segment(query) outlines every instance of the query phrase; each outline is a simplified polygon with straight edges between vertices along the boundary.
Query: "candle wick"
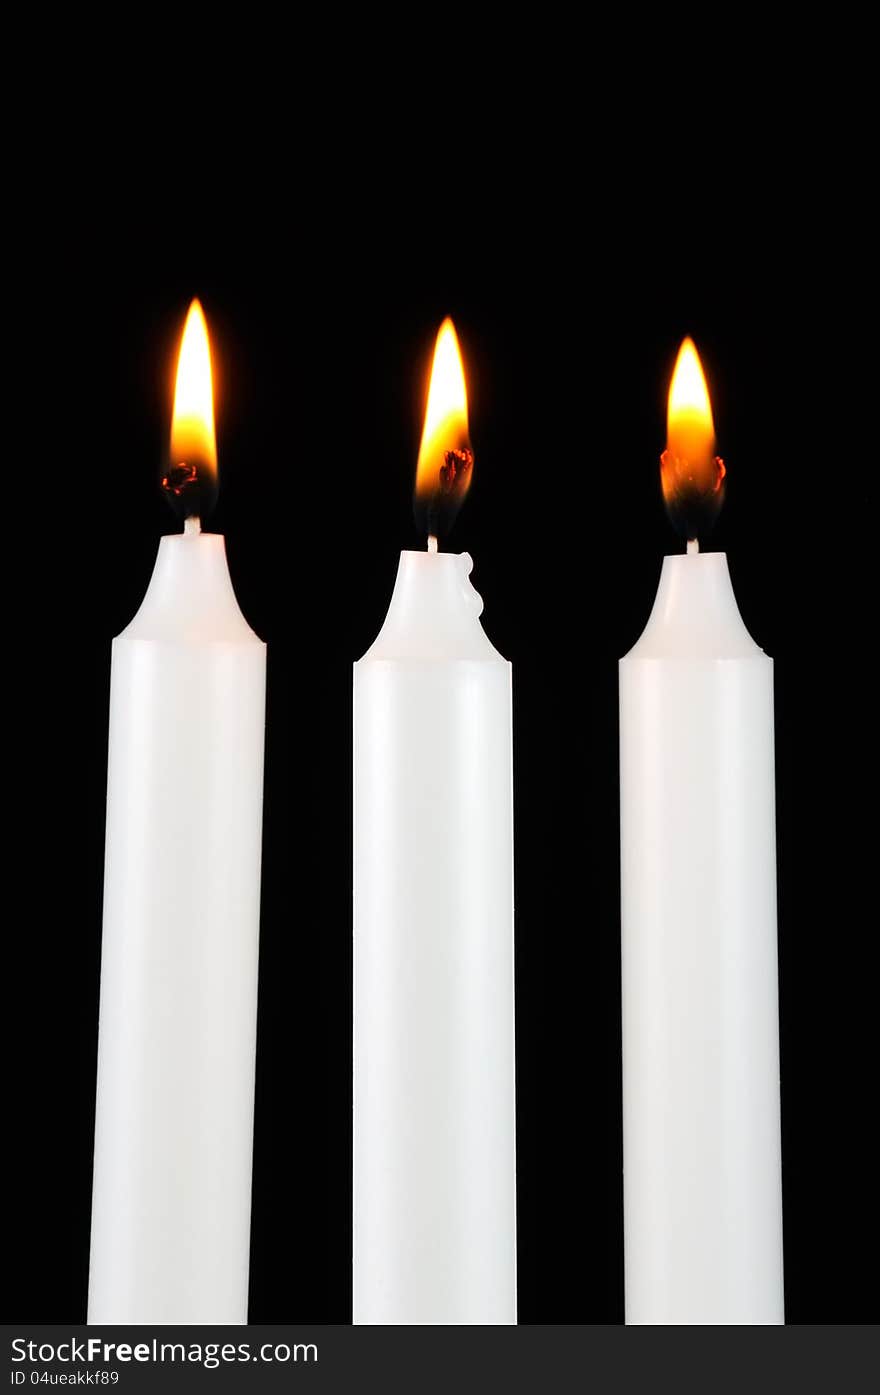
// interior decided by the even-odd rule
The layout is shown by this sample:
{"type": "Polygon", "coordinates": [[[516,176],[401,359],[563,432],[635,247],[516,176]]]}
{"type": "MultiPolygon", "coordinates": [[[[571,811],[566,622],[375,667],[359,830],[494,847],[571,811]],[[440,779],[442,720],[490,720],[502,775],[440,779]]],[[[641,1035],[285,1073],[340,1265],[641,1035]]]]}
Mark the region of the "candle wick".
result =
{"type": "Polygon", "coordinates": [[[436,554],[438,551],[438,538],[434,535],[428,535],[427,550],[429,554],[436,554]]]}
{"type": "Polygon", "coordinates": [[[199,516],[192,515],[186,518],[184,526],[184,536],[198,536],[201,532],[201,525],[199,516]]]}
{"type": "Polygon", "coordinates": [[[689,539],[687,543],[687,555],[695,555],[699,553],[699,540],[695,538],[693,539],[689,539]]]}

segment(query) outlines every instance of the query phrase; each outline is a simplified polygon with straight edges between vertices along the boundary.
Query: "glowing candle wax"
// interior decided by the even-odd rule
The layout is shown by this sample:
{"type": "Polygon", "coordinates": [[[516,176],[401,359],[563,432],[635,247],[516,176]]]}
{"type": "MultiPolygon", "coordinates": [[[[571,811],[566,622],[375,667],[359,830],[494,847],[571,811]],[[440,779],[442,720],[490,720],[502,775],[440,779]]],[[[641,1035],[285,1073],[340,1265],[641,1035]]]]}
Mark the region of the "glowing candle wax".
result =
{"type": "Polygon", "coordinates": [[[428,552],[403,552],[388,615],[376,641],[354,669],[355,1000],[354,1005],[354,1321],[358,1324],[508,1324],[516,1321],[511,670],[487,639],[478,618],[483,604],[469,583],[470,557],[437,552],[437,535],[450,520],[471,477],[465,388],[454,330],[447,320],[438,337],[419,462],[416,503],[430,541],[428,552]]]}
{"type": "Polygon", "coordinates": [[[207,332],[198,302],[194,302],[182,341],[172,436],[172,465],[164,484],[186,519],[184,534],[163,537],[145,600],[129,627],[113,642],[97,1103],[88,1322],[93,1323],[245,1323],[247,1316],[265,696],[265,647],[241,616],[230,581],[223,536],[201,533],[199,520],[215,489],[216,463],[207,332]]]}
{"type": "Polygon", "coordinates": [[[626,1318],[630,1324],[770,1324],[783,1322],[783,1297],[776,921],[773,664],[748,635],[737,608],[724,553],[699,554],[695,536],[720,507],[725,467],[714,456],[714,431],[706,388],[693,344],[685,340],[671,388],[668,448],[662,459],[663,488],[670,514],[688,541],[688,554],[665,558],[654,609],[641,639],[620,664],[621,835],[625,1254],[626,1318]]]}

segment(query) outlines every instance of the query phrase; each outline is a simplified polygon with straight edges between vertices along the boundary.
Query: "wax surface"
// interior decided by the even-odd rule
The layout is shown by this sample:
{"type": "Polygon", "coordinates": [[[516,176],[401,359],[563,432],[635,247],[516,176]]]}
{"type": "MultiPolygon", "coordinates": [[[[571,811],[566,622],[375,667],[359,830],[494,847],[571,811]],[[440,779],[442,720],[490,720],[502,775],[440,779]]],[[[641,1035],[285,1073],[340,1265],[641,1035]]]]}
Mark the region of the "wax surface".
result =
{"type": "Polygon", "coordinates": [[[655,606],[642,638],[620,664],[621,827],[625,1264],[626,1322],[654,1324],[782,1323],[783,1297],[776,916],[773,666],[745,630],[735,602],[724,554],[666,557],[655,606]]]}
{"type": "Polygon", "coordinates": [[[133,622],[113,643],[97,1105],[88,1322],[93,1323],[245,1323],[247,1316],[265,691],[265,647],[247,626],[235,602],[221,536],[164,537],[146,599],[133,622]]]}
{"type": "Polygon", "coordinates": [[[492,647],[478,620],[483,605],[468,581],[469,557],[405,552],[388,616],[376,643],[355,667],[354,1323],[506,1324],[516,1322],[511,703],[510,666],[492,647]]]}

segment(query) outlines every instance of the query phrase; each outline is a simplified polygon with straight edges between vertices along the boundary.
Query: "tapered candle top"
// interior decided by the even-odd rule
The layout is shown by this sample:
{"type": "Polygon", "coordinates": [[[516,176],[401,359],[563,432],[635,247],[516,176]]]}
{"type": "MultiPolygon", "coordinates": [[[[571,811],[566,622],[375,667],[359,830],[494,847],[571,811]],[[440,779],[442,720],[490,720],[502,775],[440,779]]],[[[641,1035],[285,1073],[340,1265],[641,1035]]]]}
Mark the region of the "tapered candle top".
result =
{"type": "Polygon", "coordinates": [[[688,551],[696,551],[696,541],[710,531],[723,502],[726,469],[723,460],[715,454],[715,433],[711,404],[704,374],[694,342],[688,336],[681,345],[670,385],[668,403],[667,447],[661,456],[661,481],[666,508],[673,526],[689,544],[688,551]]]}
{"type": "Polygon", "coordinates": [[[427,536],[429,551],[437,551],[437,541],[450,530],[470,484],[473,462],[468,425],[468,407],[463,365],[453,321],[447,317],[441,326],[436,340],[417,469],[414,505],[417,525],[427,536]]]}
{"type": "Polygon", "coordinates": [[[203,518],[214,505],[217,491],[217,460],[210,347],[207,326],[200,302],[194,298],[189,309],[179,351],[171,429],[169,465],[161,484],[174,511],[185,520],[203,518]]]}

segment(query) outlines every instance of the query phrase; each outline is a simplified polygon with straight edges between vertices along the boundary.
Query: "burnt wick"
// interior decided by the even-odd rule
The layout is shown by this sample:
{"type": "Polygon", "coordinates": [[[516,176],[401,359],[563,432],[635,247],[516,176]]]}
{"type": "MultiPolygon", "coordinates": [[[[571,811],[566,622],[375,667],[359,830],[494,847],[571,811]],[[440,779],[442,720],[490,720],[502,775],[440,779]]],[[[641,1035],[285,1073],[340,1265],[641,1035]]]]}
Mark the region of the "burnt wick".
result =
{"type": "Polygon", "coordinates": [[[162,479],[162,488],[176,499],[182,498],[187,490],[198,483],[198,469],[196,465],[182,462],[171,467],[162,479]]]}
{"type": "Polygon", "coordinates": [[[468,447],[447,450],[444,455],[444,462],[439,471],[440,487],[441,493],[452,493],[457,489],[461,489],[472,466],[474,458],[473,453],[468,447]]]}

